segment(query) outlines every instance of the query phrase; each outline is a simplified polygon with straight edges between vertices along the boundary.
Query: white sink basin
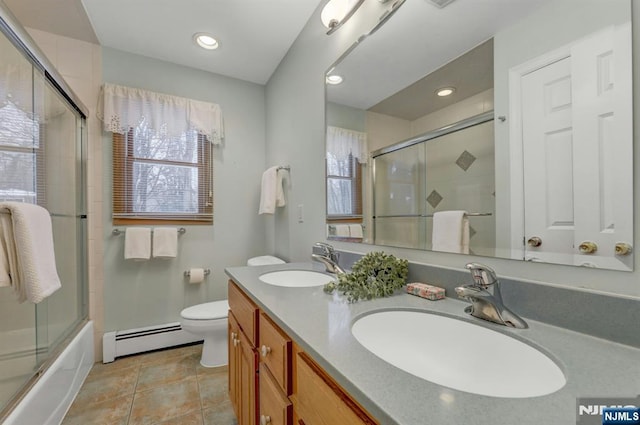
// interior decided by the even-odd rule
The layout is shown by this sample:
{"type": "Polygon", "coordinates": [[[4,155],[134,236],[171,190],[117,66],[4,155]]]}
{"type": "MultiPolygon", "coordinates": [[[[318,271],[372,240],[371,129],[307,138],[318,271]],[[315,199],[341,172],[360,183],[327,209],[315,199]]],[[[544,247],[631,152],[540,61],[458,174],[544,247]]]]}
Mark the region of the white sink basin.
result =
{"type": "Polygon", "coordinates": [[[555,392],[565,385],[567,379],[556,363],[536,348],[504,334],[460,320],[416,311],[382,311],[365,316],[357,320],[352,327],[352,334],[364,347],[383,360],[411,374],[434,383],[465,392],[496,397],[520,398],[541,396],[555,392]]]}
{"type": "Polygon", "coordinates": [[[324,273],[302,270],[284,270],[282,271],[278,271],[266,273],[259,276],[259,280],[265,283],[277,286],[290,287],[308,287],[324,285],[336,279],[332,276],[324,273]]]}

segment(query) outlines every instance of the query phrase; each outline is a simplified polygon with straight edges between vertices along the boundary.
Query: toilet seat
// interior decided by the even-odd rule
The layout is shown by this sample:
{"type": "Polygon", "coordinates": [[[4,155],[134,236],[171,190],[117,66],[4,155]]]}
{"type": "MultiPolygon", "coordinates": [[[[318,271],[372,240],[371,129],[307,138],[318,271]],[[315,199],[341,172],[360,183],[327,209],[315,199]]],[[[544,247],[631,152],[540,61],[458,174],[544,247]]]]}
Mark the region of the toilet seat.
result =
{"type": "Polygon", "coordinates": [[[184,309],[181,313],[182,318],[190,320],[211,320],[227,318],[229,307],[227,299],[221,301],[217,301],[199,304],[184,309]]]}

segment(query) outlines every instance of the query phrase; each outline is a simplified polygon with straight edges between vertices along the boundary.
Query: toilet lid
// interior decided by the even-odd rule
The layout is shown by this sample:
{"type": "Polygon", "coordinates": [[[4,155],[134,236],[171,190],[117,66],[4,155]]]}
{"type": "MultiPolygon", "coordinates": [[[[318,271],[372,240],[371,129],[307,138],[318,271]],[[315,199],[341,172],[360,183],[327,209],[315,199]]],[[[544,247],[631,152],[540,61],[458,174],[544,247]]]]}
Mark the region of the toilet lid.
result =
{"type": "Polygon", "coordinates": [[[210,320],[224,318],[228,316],[229,305],[227,300],[221,300],[223,301],[218,301],[200,304],[189,307],[182,310],[181,315],[183,318],[193,320],[210,320]]]}
{"type": "Polygon", "coordinates": [[[283,264],[286,262],[281,259],[275,256],[265,255],[266,256],[261,256],[250,258],[247,262],[248,266],[271,265],[276,264],[283,264]]]}

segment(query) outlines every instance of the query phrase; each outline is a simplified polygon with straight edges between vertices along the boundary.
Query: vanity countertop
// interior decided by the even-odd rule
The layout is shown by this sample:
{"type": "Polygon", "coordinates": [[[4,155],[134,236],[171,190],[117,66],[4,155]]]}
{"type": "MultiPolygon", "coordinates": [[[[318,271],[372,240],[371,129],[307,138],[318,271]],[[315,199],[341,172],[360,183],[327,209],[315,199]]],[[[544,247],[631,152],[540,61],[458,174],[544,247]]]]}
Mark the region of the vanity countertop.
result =
{"type": "MultiPolygon", "coordinates": [[[[527,319],[529,329],[513,329],[479,320],[464,314],[463,309],[468,304],[451,297],[438,301],[430,301],[399,291],[391,297],[349,304],[341,295],[324,293],[322,286],[302,288],[279,287],[260,282],[259,276],[268,271],[292,269],[323,271],[322,265],[314,263],[292,263],[283,265],[251,267],[229,267],[225,271],[262,309],[382,424],[416,425],[449,423],[474,425],[525,424],[537,425],[542,424],[559,425],[576,423],[577,398],[634,398],[640,394],[640,349],[628,346],[527,319]],[[351,326],[356,319],[371,312],[389,309],[412,309],[455,317],[510,335],[540,348],[547,353],[559,364],[567,379],[566,385],[558,391],[549,395],[530,398],[502,398],[478,395],[452,389],[423,380],[394,367],[369,352],[351,335],[351,326]]],[[[566,314],[576,313],[574,309],[566,314]]]]}

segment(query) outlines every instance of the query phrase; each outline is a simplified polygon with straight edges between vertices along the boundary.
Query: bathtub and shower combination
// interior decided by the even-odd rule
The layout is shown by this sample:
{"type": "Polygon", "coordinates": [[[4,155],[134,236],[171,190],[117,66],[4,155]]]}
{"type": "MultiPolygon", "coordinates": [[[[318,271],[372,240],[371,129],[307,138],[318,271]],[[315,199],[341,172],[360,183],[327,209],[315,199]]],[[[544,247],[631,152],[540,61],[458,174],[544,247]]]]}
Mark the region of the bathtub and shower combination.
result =
{"type": "Polygon", "coordinates": [[[0,2],[0,202],[7,201],[35,203],[44,207],[50,212],[53,229],[55,257],[62,288],[37,304],[29,302],[19,303],[11,287],[0,287],[0,424],[59,424],[94,362],[93,327],[88,318],[88,300],[85,203],[86,123],[87,111],[4,5],[0,2]]]}

